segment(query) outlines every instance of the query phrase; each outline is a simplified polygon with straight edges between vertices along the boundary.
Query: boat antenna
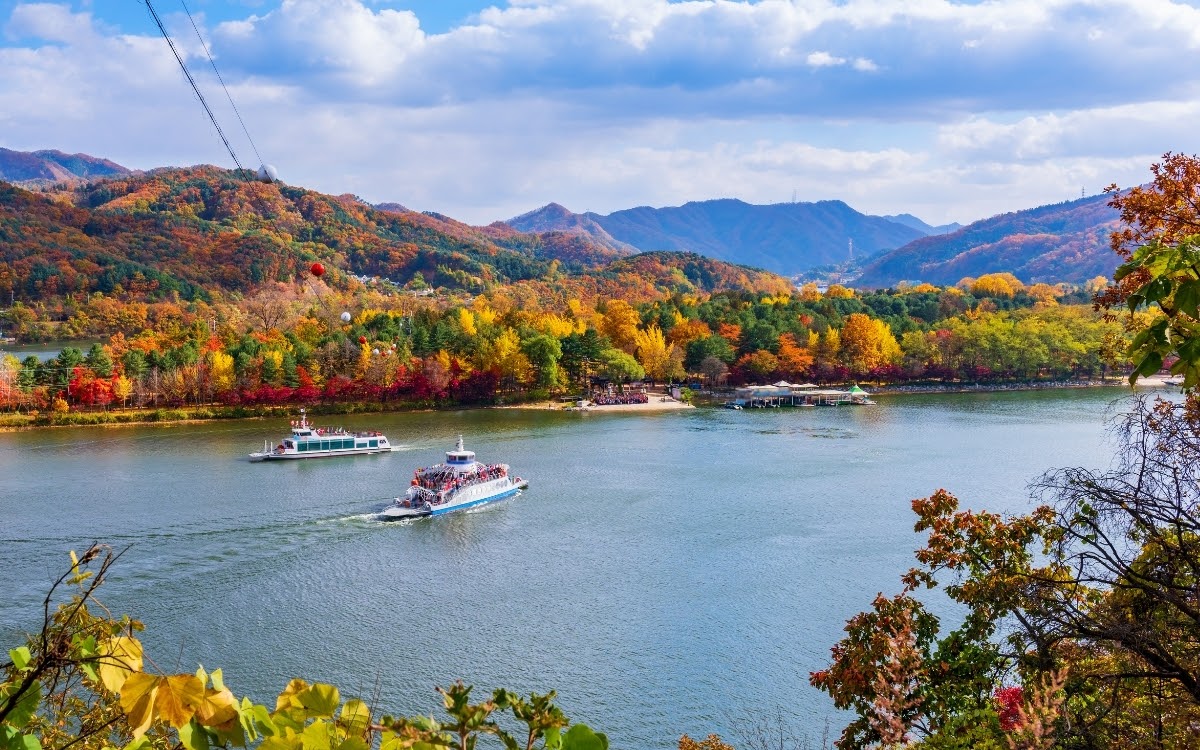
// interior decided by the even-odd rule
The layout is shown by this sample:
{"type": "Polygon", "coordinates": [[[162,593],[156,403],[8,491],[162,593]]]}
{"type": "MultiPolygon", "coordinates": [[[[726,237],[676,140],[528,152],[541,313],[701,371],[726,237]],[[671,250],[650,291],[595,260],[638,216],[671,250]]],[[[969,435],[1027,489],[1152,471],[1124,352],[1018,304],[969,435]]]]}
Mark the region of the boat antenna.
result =
{"type": "Polygon", "coordinates": [[[244,169],[235,153],[233,148],[218,122],[214,114],[176,47],[150,0],[143,0],[153,19],[170,48],[192,88],[225,146],[232,159],[239,170],[244,169]]]}
{"type": "Polygon", "coordinates": [[[184,0],[180,0],[186,14],[206,55],[215,74],[223,89],[239,123],[260,164],[265,164],[262,158],[226,85],[217,67],[209,49],[200,32],[189,9],[184,0]]]}

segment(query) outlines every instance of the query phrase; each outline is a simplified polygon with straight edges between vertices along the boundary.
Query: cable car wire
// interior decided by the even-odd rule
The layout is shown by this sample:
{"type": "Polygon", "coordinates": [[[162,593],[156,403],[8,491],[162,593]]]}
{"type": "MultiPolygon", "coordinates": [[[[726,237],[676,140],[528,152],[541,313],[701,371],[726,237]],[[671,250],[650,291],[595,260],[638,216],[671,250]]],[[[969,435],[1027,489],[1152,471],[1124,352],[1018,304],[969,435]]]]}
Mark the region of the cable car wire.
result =
{"type": "Polygon", "coordinates": [[[221,85],[245,135],[251,146],[260,164],[265,164],[259,152],[229,91],[201,34],[185,1],[180,0],[189,20],[217,78],[221,85]]]}
{"type": "Polygon", "coordinates": [[[227,137],[218,122],[213,112],[165,28],[158,14],[149,0],[143,0],[152,17],[169,46],[194,92],[200,101],[232,159],[239,170],[244,169],[227,137]]]}

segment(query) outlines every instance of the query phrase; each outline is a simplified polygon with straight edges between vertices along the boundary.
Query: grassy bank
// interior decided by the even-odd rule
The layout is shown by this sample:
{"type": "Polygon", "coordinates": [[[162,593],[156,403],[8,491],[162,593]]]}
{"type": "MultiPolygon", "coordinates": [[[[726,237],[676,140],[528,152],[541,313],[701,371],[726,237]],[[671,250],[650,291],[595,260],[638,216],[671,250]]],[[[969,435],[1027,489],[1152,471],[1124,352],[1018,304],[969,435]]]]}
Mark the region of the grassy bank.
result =
{"type": "MultiPolygon", "coordinates": [[[[49,411],[0,414],[0,430],[63,426],[92,426],[154,424],[232,419],[265,418],[295,419],[301,406],[296,405],[278,406],[237,406],[205,405],[201,406],[170,408],[147,408],[57,412],[49,411]]],[[[303,405],[310,416],[420,410],[434,408],[430,403],[354,402],[346,403],[303,405]]],[[[452,408],[464,408],[457,404],[452,408]]]]}

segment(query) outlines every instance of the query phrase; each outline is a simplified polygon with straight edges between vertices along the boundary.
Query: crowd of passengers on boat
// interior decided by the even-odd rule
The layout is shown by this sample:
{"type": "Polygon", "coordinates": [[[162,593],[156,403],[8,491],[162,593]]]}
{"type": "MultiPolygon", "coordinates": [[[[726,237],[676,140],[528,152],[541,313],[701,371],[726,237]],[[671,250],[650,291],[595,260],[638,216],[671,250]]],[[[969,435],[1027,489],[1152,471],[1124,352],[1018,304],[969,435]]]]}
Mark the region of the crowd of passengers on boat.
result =
{"type": "Polygon", "coordinates": [[[483,466],[473,473],[459,474],[451,471],[443,472],[431,472],[427,474],[425,469],[416,470],[411,485],[433,492],[447,492],[457,490],[467,486],[506,477],[508,472],[503,465],[497,464],[483,466]]]}
{"type": "Polygon", "coordinates": [[[383,432],[374,430],[364,431],[357,431],[351,432],[342,427],[333,428],[319,427],[313,427],[307,424],[305,420],[292,420],[291,427],[295,429],[302,429],[306,428],[311,430],[312,434],[323,437],[328,436],[341,436],[361,438],[378,437],[382,436],[383,432]]]}

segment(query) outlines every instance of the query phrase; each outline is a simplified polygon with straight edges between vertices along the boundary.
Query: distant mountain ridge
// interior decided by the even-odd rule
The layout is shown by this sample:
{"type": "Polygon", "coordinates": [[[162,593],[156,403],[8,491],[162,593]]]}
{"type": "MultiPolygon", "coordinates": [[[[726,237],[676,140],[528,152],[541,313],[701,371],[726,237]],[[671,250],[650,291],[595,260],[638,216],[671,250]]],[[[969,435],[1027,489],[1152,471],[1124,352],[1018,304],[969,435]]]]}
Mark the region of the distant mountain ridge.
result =
{"type": "Polygon", "coordinates": [[[936,226],[930,225],[912,214],[905,213],[896,215],[885,215],[879,218],[883,218],[916,229],[926,235],[931,235],[946,234],[960,229],[963,225],[957,222],[936,226]]]}
{"type": "Polygon", "coordinates": [[[68,154],[55,150],[43,150],[32,152],[21,152],[0,147],[0,180],[18,184],[57,182],[132,174],[132,170],[108,160],[83,154],[68,154]]]}
{"type": "Polygon", "coordinates": [[[716,199],[663,208],[641,207],[618,211],[606,216],[593,213],[574,214],[555,203],[505,222],[521,231],[544,231],[554,229],[584,233],[601,243],[614,241],[646,252],[660,250],[689,251],[732,263],[751,266],[786,275],[793,275],[817,266],[847,261],[852,252],[861,257],[896,248],[925,235],[925,231],[880,217],[866,215],[837,200],[815,202],[754,205],[735,199],[716,199]]]}
{"type": "Polygon", "coordinates": [[[901,281],[917,281],[952,285],[964,277],[1004,271],[1010,272],[1026,283],[1063,281],[1081,283],[1099,275],[1111,276],[1120,259],[1109,248],[1109,236],[1119,223],[1118,213],[1108,205],[1109,195],[1098,195],[1072,201],[1003,214],[975,222],[948,234],[924,237],[873,259],[863,267],[853,283],[861,287],[889,287],[901,281]]]}

